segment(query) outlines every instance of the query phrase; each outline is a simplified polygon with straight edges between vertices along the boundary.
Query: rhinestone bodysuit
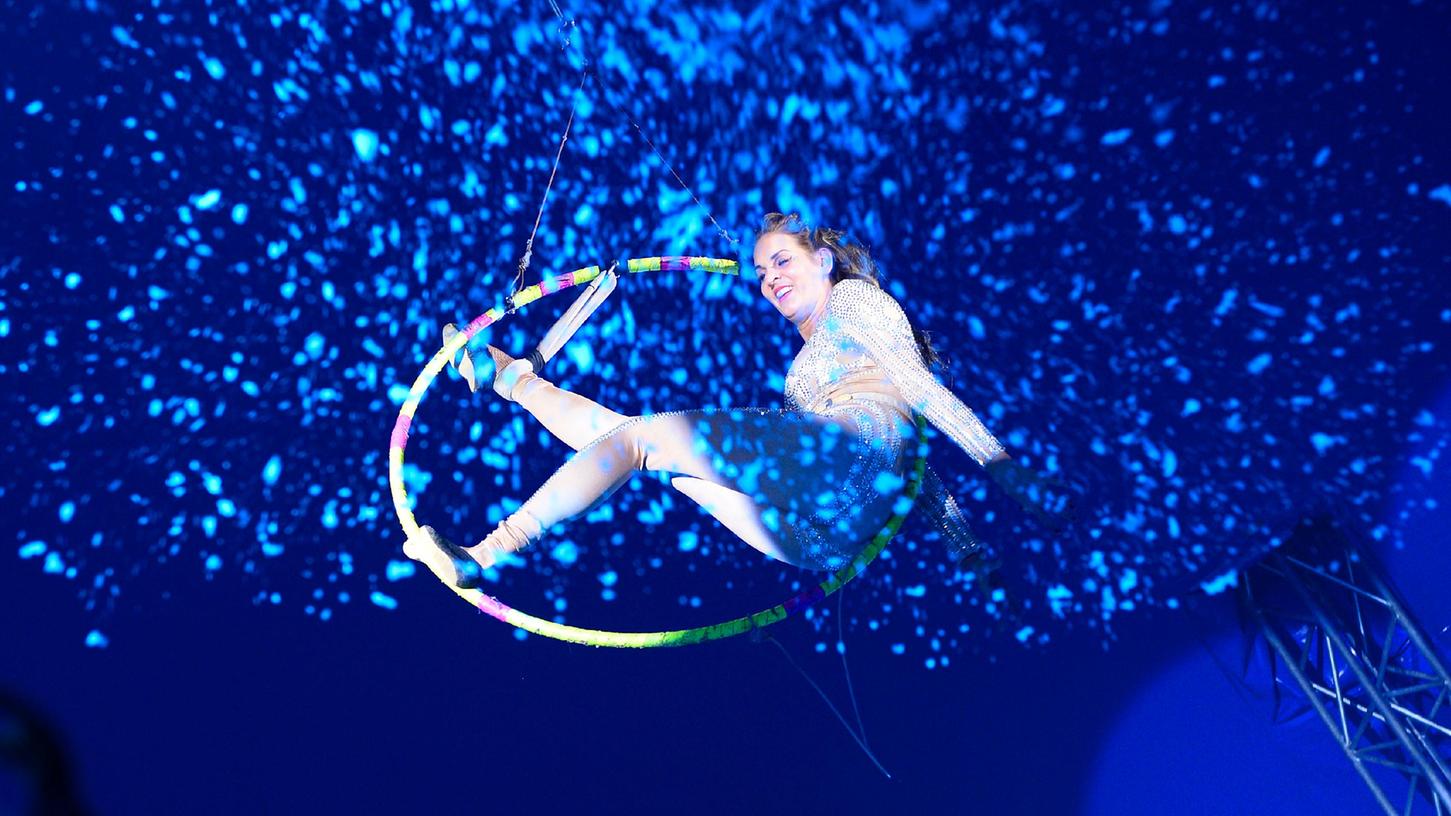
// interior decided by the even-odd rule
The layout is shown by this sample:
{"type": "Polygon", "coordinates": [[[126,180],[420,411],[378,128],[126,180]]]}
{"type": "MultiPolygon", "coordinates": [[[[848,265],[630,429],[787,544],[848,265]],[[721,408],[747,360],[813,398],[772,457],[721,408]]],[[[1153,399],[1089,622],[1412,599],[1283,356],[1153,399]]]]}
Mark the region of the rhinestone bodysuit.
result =
{"type": "Polygon", "coordinates": [[[787,402],[790,407],[822,413],[825,401],[837,399],[855,382],[868,391],[898,396],[911,410],[921,414],[983,466],[1004,448],[969,408],[935,378],[922,362],[908,319],[895,298],[868,281],[847,279],[832,286],[825,316],[794,360],[785,381],[787,402]]]}
{"type": "MultiPolygon", "coordinates": [[[[898,462],[911,431],[911,414],[920,413],[982,465],[1005,450],[969,407],[935,379],[922,360],[908,319],[895,298],[869,281],[847,279],[832,286],[825,316],[794,360],[784,381],[787,408],[829,415],[850,411],[860,434],[871,437],[871,453],[855,472],[862,476],[838,487],[847,503],[859,501],[859,495],[873,487],[871,477],[898,462]]],[[[957,504],[938,475],[929,467],[918,504],[929,523],[939,531],[954,562],[981,546],[957,504]]]]}

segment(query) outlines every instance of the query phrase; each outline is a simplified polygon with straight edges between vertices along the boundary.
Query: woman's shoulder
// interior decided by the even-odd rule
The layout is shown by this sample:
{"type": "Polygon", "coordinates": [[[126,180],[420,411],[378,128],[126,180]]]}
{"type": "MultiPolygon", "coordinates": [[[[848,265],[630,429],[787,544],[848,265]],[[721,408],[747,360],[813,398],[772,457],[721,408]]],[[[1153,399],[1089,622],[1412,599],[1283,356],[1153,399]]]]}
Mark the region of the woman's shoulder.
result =
{"type": "Polygon", "coordinates": [[[875,283],[865,279],[846,279],[834,284],[829,299],[829,305],[832,311],[839,315],[876,315],[880,317],[899,314],[903,311],[895,298],[875,283]]]}
{"type": "Polygon", "coordinates": [[[868,292],[873,291],[878,292],[882,292],[880,286],[873,281],[861,278],[845,278],[833,284],[833,294],[839,291],[850,292],[859,291],[868,292]]]}

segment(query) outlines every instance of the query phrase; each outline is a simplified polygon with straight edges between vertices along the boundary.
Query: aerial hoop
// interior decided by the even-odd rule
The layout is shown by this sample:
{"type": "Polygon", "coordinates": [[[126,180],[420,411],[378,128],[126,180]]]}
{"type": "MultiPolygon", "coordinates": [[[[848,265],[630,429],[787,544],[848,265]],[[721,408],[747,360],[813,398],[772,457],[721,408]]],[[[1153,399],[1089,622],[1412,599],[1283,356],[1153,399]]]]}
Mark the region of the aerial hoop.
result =
{"type": "MultiPolygon", "coordinates": [[[[682,646],[716,640],[757,630],[802,611],[836,591],[859,574],[878,556],[905,521],[921,490],[926,464],[925,418],[916,416],[916,460],[893,507],[893,516],[856,557],[818,584],[805,589],[777,606],[717,624],[685,629],[649,632],[623,632],[576,627],[542,619],[507,605],[479,589],[462,589],[446,583],[454,592],[477,609],[505,623],[540,636],[585,645],[627,648],[682,646]]],[[[404,454],[412,421],[422,397],[445,367],[480,332],[517,310],[546,296],[592,281],[603,273],[599,266],[589,266],[536,284],[512,294],[503,305],[492,308],[463,327],[431,358],[410,388],[392,432],[389,455],[389,478],[394,507],[406,537],[411,538],[419,532],[419,526],[409,506],[403,478],[404,454]]],[[[737,276],[740,267],[736,261],[701,257],[655,257],[627,261],[625,267],[631,273],[658,271],[702,271],[737,276]]]]}

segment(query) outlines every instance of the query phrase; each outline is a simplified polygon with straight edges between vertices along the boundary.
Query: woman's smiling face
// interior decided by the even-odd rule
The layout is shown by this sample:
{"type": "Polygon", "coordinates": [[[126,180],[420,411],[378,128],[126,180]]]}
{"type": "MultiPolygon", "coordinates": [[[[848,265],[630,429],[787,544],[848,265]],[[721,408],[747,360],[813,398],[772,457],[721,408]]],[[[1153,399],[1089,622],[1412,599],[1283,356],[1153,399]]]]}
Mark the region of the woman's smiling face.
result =
{"type": "Polygon", "coordinates": [[[784,316],[808,334],[809,328],[802,325],[823,313],[830,291],[831,253],[825,249],[811,253],[796,236],[781,232],[770,232],[761,236],[755,245],[753,257],[762,295],[784,316]]]}

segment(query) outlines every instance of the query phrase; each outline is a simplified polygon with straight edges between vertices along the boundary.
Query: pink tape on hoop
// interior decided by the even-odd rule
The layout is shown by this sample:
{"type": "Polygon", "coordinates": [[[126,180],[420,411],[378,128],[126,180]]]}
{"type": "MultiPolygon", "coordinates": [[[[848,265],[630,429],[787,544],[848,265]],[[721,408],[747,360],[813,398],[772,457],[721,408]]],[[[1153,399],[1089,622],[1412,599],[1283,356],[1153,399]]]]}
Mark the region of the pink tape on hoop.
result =
{"type": "Polygon", "coordinates": [[[487,312],[472,321],[462,330],[470,340],[471,338],[480,331],[492,324],[495,319],[487,312]]]}
{"type": "Polygon", "coordinates": [[[411,424],[411,417],[406,415],[400,414],[392,432],[390,443],[391,447],[395,449],[401,449],[405,447],[411,424]]]}

